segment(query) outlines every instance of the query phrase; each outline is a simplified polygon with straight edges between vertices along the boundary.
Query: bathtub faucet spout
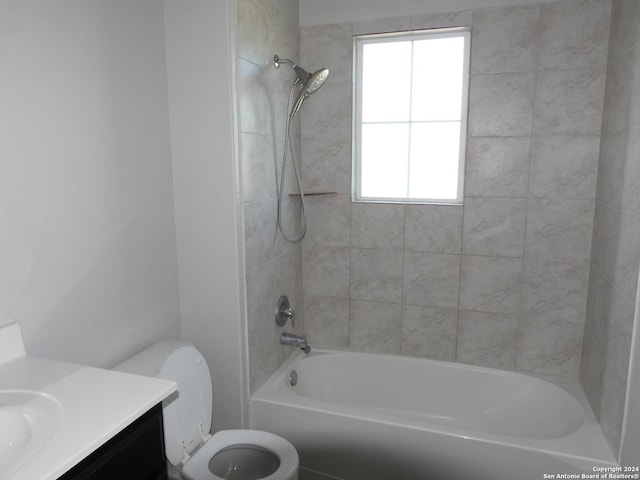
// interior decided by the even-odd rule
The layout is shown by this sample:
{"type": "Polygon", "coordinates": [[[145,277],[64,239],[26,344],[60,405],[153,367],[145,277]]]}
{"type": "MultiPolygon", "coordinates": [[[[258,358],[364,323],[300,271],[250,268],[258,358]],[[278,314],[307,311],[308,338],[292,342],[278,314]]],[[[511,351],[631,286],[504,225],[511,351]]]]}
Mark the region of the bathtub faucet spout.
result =
{"type": "Polygon", "coordinates": [[[280,343],[284,345],[288,345],[298,347],[302,349],[305,353],[309,353],[311,349],[307,342],[306,336],[303,335],[301,336],[286,332],[283,332],[280,337],[280,343]]]}

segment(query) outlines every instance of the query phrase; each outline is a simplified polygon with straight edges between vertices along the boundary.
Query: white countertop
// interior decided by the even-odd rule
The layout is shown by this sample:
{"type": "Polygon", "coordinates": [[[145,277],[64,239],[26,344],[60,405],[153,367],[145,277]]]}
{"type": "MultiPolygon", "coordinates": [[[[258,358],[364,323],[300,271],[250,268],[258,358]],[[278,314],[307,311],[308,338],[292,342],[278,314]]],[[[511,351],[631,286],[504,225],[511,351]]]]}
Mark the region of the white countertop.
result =
{"type": "MultiPolygon", "coordinates": [[[[14,348],[12,358],[0,358],[0,390],[20,389],[38,391],[54,397],[62,406],[62,414],[59,427],[51,440],[20,469],[9,475],[0,471],[0,480],[54,480],[77,464],[107,441],[129,425],[152,407],[177,390],[175,382],[49,360],[31,357],[20,353],[21,348],[14,348]]],[[[8,328],[0,328],[0,352],[8,342],[7,337],[2,338],[3,333],[7,333],[8,328]]],[[[8,332],[15,336],[15,328],[8,332]]]]}

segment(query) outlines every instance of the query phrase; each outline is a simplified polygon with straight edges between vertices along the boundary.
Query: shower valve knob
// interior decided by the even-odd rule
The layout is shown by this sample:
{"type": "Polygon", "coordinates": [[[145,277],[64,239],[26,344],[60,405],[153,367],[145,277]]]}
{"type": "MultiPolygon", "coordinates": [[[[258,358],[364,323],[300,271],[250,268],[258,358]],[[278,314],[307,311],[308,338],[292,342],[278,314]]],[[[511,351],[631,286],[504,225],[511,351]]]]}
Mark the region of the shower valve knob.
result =
{"type": "Polygon", "coordinates": [[[283,295],[278,299],[276,310],[275,319],[278,326],[284,326],[289,319],[291,320],[292,327],[295,327],[295,313],[293,307],[290,306],[287,296],[283,295]]]}

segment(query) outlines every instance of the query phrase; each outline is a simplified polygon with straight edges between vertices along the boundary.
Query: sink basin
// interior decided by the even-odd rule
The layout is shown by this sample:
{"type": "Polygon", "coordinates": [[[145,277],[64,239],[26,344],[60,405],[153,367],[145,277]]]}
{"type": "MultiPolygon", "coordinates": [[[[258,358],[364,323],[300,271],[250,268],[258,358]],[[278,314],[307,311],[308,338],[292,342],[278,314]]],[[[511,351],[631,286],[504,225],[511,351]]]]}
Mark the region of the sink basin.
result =
{"type": "Polygon", "coordinates": [[[0,479],[7,477],[23,466],[46,445],[58,429],[62,415],[62,408],[59,402],[51,396],[40,392],[27,390],[0,390],[0,479]]]}

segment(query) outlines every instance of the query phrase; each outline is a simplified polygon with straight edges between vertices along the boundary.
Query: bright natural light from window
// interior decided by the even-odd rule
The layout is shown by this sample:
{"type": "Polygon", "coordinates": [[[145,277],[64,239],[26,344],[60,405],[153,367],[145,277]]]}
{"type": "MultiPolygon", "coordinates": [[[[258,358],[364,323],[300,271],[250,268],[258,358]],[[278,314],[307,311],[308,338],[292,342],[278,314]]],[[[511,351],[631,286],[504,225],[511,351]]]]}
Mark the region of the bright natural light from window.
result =
{"type": "Polygon", "coordinates": [[[462,198],[468,86],[469,30],[456,28],[398,34],[356,37],[356,110],[354,130],[356,141],[354,172],[355,201],[373,201],[443,203],[461,203],[462,198]]]}

